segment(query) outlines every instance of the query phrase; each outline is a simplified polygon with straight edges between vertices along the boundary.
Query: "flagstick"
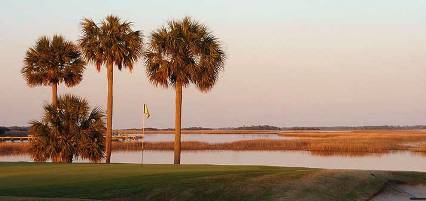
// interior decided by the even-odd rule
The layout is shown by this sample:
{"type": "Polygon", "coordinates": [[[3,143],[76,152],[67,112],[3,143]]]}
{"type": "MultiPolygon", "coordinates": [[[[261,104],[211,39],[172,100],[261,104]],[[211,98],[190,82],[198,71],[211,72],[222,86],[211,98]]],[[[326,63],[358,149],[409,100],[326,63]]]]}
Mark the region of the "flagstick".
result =
{"type": "Polygon", "coordinates": [[[142,121],[142,149],[141,160],[141,164],[143,164],[144,154],[144,139],[145,129],[144,124],[145,114],[143,114],[142,121]]]}

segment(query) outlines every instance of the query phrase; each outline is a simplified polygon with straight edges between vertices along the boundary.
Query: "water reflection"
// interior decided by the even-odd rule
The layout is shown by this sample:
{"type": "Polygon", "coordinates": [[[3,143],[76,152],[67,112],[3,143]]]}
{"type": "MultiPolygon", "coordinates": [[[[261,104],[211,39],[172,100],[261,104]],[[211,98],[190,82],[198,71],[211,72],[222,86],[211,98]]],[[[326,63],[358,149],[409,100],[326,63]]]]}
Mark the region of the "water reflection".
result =
{"type": "MultiPolygon", "coordinates": [[[[408,152],[394,152],[380,155],[352,156],[322,156],[314,155],[309,152],[299,151],[182,151],[182,164],[203,164],[238,165],[258,165],[319,168],[340,169],[384,170],[405,171],[421,171],[426,172],[426,157],[419,154],[415,154],[408,152]]],[[[144,151],[144,163],[151,164],[169,164],[173,163],[173,151],[144,151]]],[[[117,163],[141,163],[141,151],[122,151],[112,153],[112,162],[117,163]]],[[[19,155],[17,156],[0,156],[0,161],[31,161],[29,155],[19,155]]],[[[87,162],[85,161],[79,160],[79,162],[87,162]]]]}

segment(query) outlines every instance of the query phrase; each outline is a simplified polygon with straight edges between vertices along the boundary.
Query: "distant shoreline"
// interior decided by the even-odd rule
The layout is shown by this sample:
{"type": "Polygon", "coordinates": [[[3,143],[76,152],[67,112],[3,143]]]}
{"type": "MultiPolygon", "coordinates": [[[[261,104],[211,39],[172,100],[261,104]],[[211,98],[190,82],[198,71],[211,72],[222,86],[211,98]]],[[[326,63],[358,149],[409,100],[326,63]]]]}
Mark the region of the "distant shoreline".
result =
{"type": "MultiPolygon", "coordinates": [[[[218,128],[196,127],[188,127],[182,129],[182,134],[251,134],[273,134],[282,132],[315,131],[327,132],[360,131],[390,131],[413,130],[426,130],[426,125],[398,126],[387,125],[373,126],[345,126],[303,127],[281,127],[266,125],[257,125],[253,126],[232,127],[218,128]]],[[[28,126],[0,126],[0,136],[27,136],[29,128],[28,126]]],[[[145,129],[145,133],[165,134],[174,133],[174,128],[153,128],[149,127],[145,129]]],[[[129,128],[127,129],[117,129],[113,130],[113,133],[141,133],[143,129],[139,128],[129,128]]]]}

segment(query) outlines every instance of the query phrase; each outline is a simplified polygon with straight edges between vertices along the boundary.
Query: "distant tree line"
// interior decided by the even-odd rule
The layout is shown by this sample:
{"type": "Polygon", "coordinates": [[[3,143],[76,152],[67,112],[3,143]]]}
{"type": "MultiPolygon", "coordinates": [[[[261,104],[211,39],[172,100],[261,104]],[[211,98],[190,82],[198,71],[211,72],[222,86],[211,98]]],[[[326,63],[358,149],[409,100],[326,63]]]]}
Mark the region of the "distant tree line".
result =
{"type": "Polygon", "coordinates": [[[26,136],[28,135],[28,131],[29,127],[20,127],[16,126],[8,127],[0,126],[0,135],[7,136],[26,136]]]}
{"type": "Polygon", "coordinates": [[[230,129],[237,130],[282,130],[279,127],[267,125],[253,125],[251,126],[245,126],[233,128],[230,129]]]}
{"type": "Polygon", "coordinates": [[[321,128],[315,127],[290,127],[288,128],[283,128],[280,130],[303,130],[301,131],[306,130],[322,130],[321,128]]]}
{"type": "MultiPolygon", "coordinates": [[[[268,125],[251,125],[253,126],[231,127],[218,128],[198,127],[189,127],[181,129],[183,130],[215,130],[213,129],[222,130],[285,130],[308,131],[320,131],[318,130],[327,131],[352,130],[415,130],[426,129],[426,125],[404,126],[391,126],[387,125],[381,126],[343,126],[321,127],[279,127],[268,125]]],[[[29,127],[17,127],[19,126],[8,127],[0,126],[0,135],[9,136],[27,136],[28,134],[29,127]]],[[[173,128],[158,128],[150,127],[145,129],[145,131],[170,131],[175,129],[173,128]]],[[[139,131],[142,129],[134,128],[129,129],[120,129],[128,131],[133,130],[139,131]]]]}
{"type": "Polygon", "coordinates": [[[384,125],[380,126],[341,126],[321,127],[284,127],[280,129],[283,130],[323,130],[327,131],[340,130],[411,130],[426,129],[426,125],[405,126],[397,126],[384,125]]]}
{"type": "Polygon", "coordinates": [[[5,132],[9,130],[8,128],[4,127],[0,127],[0,135],[5,133],[5,132]]]}

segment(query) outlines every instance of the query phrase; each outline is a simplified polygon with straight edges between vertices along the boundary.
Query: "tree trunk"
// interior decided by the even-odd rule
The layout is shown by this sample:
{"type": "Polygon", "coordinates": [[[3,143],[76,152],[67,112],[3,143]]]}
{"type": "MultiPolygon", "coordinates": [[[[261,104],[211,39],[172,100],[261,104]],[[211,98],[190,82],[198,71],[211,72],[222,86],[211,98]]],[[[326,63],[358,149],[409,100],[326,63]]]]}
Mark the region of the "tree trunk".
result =
{"type": "Polygon", "coordinates": [[[62,159],[59,155],[54,155],[56,156],[52,156],[52,162],[59,163],[63,160],[62,159]]]}
{"type": "Polygon", "coordinates": [[[57,104],[57,97],[58,99],[57,90],[57,85],[56,83],[51,85],[52,91],[52,104],[56,106],[57,104]]]}
{"type": "Polygon", "coordinates": [[[108,62],[107,66],[107,70],[108,88],[107,107],[107,121],[106,138],[105,142],[106,144],[105,149],[106,159],[106,163],[110,163],[111,154],[112,138],[112,123],[113,103],[113,64],[108,62]]]}
{"type": "MultiPolygon", "coordinates": [[[[57,84],[55,83],[53,84],[51,84],[51,88],[52,92],[51,96],[52,105],[57,106],[58,102],[57,88],[57,84]]],[[[60,155],[59,154],[57,155],[52,156],[52,162],[56,162],[57,163],[62,162],[62,159],[60,155]]]]}
{"type": "Polygon", "coordinates": [[[174,164],[180,164],[181,150],[181,119],[182,99],[182,83],[178,82],[177,82],[175,87],[176,97],[176,102],[175,125],[175,133],[174,152],[174,164]]]}
{"type": "Polygon", "coordinates": [[[71,154],[67,155],[69,156],[64,156],[63,161],[63,163],[72,163],[73,159],[73,155],[71,154]]]}

